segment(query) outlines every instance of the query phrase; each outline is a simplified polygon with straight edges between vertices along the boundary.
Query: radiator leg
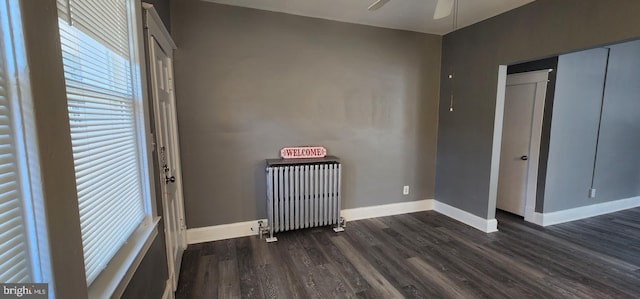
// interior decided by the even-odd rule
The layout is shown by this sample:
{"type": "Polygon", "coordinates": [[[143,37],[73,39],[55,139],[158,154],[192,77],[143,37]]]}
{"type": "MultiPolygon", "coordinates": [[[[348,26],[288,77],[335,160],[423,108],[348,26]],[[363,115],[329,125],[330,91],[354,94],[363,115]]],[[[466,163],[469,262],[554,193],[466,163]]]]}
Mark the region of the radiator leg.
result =
{"type": "Polygon", "coordinates": [[[272,226],[270,226],[269,232],[269,236],[270,237],[266,238],[266,242],[269,243],[278,241],[277,240],[277,238],[273,236],[274,230],[272,226]]]}
{"type": "Polygon", "coordinates": [[[270,230],[270,227],[265,224],[264,221],[260,220],[262,221],[258,221],[259,226],[258,230],[259,232],[259,239],[262,239],[263,235],[268,234],[269,234],[270,230]]]}
{"type": "Polygon", "coordinates": [[[275,237],[268,237],[270,238],[266,238],[266,242],[269,243],[275,242],[279,240],[275,237]]]}
{"type": "Polygon", "coordinates": [[[344,227],[346,226],[346,221],[344,217],[340,217],[340,220],[337,224],[335,228],[332,229],[336,232],[340,232],[344,231],[344,227]]]}

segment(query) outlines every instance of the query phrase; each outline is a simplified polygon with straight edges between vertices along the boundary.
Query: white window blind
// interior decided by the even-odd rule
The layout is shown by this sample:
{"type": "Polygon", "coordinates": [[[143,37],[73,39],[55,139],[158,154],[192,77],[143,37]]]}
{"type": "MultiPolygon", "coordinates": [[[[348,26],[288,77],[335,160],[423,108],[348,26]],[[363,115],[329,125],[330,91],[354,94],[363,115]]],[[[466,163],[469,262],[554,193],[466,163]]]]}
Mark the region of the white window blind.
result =
{"type": "MultiPolygon", "coordinates": [[[[0,30],[0,282],[28,282],[32,281],[28,242],[24,216],[24,211],[22,193],[20,189],[17,148],[15,140],[15,136],[10,95],[10,75],[8,71],[11,60],[6,54],[10,54],[11,45],[5,45],[4,41],[11,41],[2,35],[8,31],[0,30]]],[[[7,24],[3,22],[0,25],[6,29],[7,24]]],[[[4,2],[0,2],[0,6],[6,5],[4,2]]],[[[0,16],[0,21],[4,20],[0,16]]]]}
{"type": "Polygon", "coordinates": [[[129,14],[127,0],[58,0],[59,21],[73,150],[87,282],[91,284],[143,220],[145,216],[136,112],[136,97],[138,85],[132,75],[135,65],[131,53],[129,14]]]}

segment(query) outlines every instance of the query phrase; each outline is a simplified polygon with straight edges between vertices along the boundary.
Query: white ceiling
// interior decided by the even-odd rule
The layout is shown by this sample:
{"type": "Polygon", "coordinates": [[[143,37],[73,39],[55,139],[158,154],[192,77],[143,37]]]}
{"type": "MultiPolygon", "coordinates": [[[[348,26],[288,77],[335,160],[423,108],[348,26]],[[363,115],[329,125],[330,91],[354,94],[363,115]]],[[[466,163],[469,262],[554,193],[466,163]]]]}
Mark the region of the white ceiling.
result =
{"type": "MultiPolygon", "coordinates": [[[[443,35],[452,31],[453,23],[453,15],[439,20],[433,20],[433,13],[438,0],[392,0],[376,11],[368,11],[367,8],[376,0],[203,0],[211,2],[305,16],[388,28],[399,29],[443,35]]],[[[458,0],[458,19],[456,28],[462,28],[534,1],[535,0],[458,0]]]]}

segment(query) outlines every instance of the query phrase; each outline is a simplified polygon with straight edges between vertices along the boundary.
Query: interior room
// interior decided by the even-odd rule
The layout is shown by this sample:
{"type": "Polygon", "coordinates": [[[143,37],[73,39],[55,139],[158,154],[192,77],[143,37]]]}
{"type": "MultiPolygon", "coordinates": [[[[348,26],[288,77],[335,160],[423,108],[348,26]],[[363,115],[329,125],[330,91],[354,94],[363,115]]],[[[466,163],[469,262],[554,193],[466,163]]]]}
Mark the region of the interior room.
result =
{"type": "Polygon", "coordinates": [[[640,297],[640,1],[630,0],[517,0],[350,0],[313,2],[301,0],[119,0],[97,1],[53,0],[0,0],[0,149],[0,249],[0,283],[41,290],[53,298],[506,298],[635,298],[640,297]]]}

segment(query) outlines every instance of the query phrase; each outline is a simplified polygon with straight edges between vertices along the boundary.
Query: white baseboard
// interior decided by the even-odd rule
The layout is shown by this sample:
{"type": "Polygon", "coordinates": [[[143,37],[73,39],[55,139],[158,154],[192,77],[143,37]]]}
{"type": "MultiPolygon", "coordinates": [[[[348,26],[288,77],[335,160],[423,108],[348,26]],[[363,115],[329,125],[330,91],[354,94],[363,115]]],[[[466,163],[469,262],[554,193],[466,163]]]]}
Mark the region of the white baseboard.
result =
{"type": "Polygon", "coordinates": [[[433,204],[434,200],[430,199],[422,200],[373,206],[360,208],[346,209],[341,211],[341,216],[350,221],[380,217],[410,213],[424,211],[433,210],[433,204]]]}
{"type": "Polygon", "coordinates": [[[266,218],[261,220],[258,220],[242,222],[220,225],[188,229],[187,232],[187,244],[193,244],[214,241],[249,236],[258,234],[259,221],[264,221],[264,225],[268,225],[266,218]]]}
{"type": "MultiPolygon", "coordinates": [[[[193,244],[242,237],[254,235],[258,234],[258,220],[220,225],[188,229],[187,232],[187,244],[193,244]]],[[[349,221],[395,215],[416,212],[431,210],[433,209],[433,199],[397,203],[375,206],[342,210],[340,215],[349,221]]],[[[267,225],[267,220],[263,219],[265,225],[267,225]]]]}
{"type": "Polygon", "coordinates": [[[486,233],[498,232],[496,219],[486,219],[472,214],[460,209],[441,202],[435,201],[434,204],[434,210],[439,213],[475,228],[486,233]]]}
{"type": "MultiPolygon", "coordinates": [[[[497,221],[494,219],[487,220],[446,204],[430,199],[415,201],[405,202],[342,210],[340,215],[348,221],[352,221],[380,217],[425,211],[434,210],[442,214],[487,233],[493,232],[497,231],[497,221]]],[[[258,234],[258,220],[220,225],[189,229],[187,231],[187,244],[193,244],[248,236],[258,234]]],[[[263,219],[264,223],[267,224],[267,220],[263,219]]]]}
{"type": "Polygon", "coordinates": [[[525,217],[525,221],[528,221],[535,224],[542,226],[544,226],[543,223],[543,215],[542,213],[534,212],[532,213],[532,217],[530,218],[525,217]]]}
{"type": "Polygon", "coordinates": [[[640,206],[640,195],[639,197],[635,197],[586,206],[554,212],[546,213],[540,213],[536,212],[532,222],[542,226],[548,226],[573,221],[606,214],[628,209],[638,207],[640,206]]]}

